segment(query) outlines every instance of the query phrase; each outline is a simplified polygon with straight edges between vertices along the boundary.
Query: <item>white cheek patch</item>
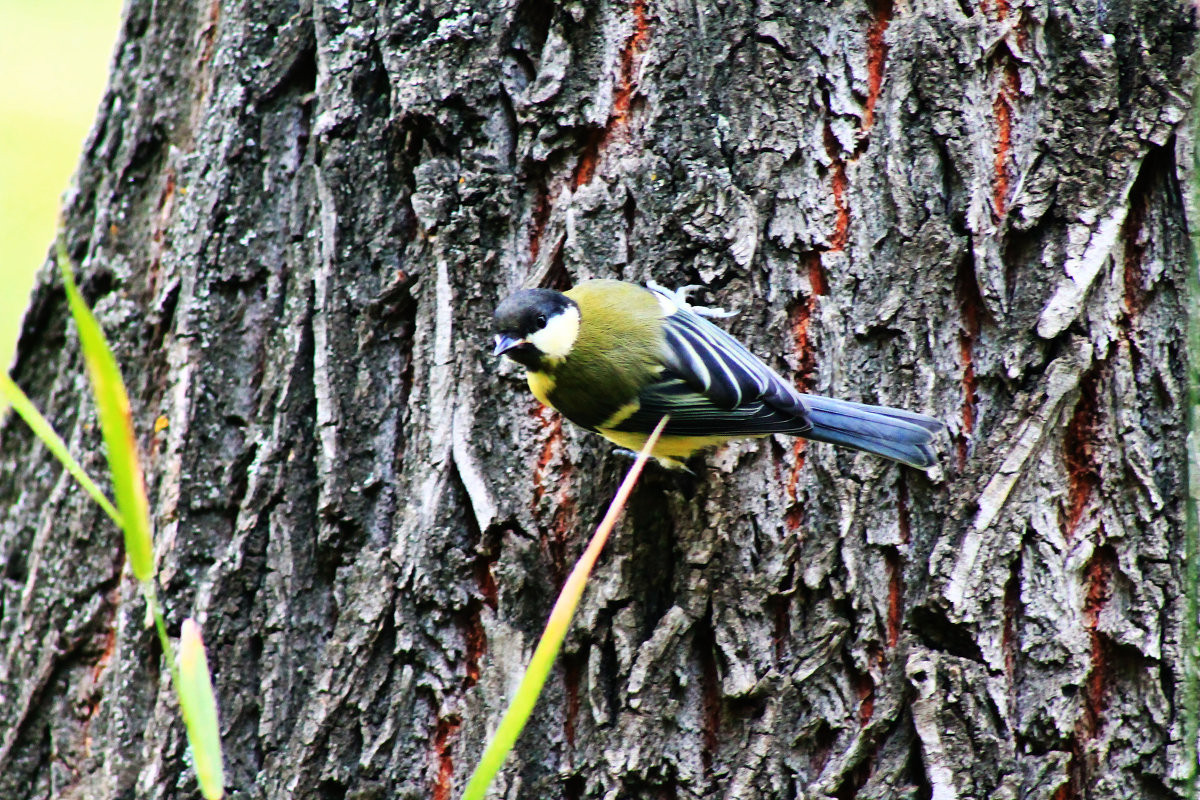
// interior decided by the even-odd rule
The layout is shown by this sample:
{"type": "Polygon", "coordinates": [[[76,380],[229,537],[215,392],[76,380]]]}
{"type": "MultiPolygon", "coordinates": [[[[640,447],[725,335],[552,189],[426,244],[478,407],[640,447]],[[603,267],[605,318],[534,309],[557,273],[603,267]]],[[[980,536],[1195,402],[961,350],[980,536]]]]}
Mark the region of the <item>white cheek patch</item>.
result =
{"type": "Polygon", "coordinates": [[[570,306],[562,312],[551,317],[545,326],[527,337],[529,342],[545,355],[551,358],[565,358],[570,352],[579,334],[580,318],[578,309],[574,306],[570,306]]]}

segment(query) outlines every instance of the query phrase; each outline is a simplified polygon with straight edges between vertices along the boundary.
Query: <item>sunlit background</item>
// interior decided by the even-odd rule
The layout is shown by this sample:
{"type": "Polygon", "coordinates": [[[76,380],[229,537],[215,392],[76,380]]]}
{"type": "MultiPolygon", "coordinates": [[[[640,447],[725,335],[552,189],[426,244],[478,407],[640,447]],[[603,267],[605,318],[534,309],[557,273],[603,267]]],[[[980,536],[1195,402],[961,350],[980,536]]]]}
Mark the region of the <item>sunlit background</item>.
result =
{"type": "Polygon", "coordinates": [[[28,299],[34,273],[44,260],[54,237],[60,198],[70,181],[103,94],[123,4],[117,0],[0,0],[0,360],[6,370],[10,366],[20,320],[28,299]]]}

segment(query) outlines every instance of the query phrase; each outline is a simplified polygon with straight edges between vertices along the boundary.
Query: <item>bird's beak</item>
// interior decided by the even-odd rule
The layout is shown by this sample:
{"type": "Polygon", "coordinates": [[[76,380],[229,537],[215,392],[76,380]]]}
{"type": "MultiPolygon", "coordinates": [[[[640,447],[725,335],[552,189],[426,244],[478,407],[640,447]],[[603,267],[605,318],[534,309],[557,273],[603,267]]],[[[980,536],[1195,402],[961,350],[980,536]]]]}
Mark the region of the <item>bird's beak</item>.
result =
{"type": "Polygon", "coordinates": [[[495,346],[493,355],[498,356],[502,355],[519,346],[527,343],[527,340],[500,334],[495,335],[495,346]]]}

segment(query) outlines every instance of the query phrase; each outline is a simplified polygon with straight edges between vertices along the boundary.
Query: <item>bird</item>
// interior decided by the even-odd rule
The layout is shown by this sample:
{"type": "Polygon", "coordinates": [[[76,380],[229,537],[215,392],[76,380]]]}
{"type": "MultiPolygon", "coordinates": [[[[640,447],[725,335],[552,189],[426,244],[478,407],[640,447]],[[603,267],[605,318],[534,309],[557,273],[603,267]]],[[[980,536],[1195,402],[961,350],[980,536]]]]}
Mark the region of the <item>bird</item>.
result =
{"type": "Polygon", "coordinates": [[[494,356],[503,356],[525,367],[528,386],[536,398],[582,428],[598,433],[624,450],[638,451],[665,414],[670,418],[651,454],[664,467],[686,470],[686,461],[698,452],[738,439],[787,434],[864,451],[919,469],[929,469],[938,463],[932,442],[945,426],[935,418],[907,410],[840,400],[801,392],[708,318],[732,316],[728,311],[689,305],[688,295],[700,286],[671,290],[651,281],[645,286],[612,279],[584,280],[565,292],[542,288],[522,289],[503,300],[494,311],[494,356]]]}

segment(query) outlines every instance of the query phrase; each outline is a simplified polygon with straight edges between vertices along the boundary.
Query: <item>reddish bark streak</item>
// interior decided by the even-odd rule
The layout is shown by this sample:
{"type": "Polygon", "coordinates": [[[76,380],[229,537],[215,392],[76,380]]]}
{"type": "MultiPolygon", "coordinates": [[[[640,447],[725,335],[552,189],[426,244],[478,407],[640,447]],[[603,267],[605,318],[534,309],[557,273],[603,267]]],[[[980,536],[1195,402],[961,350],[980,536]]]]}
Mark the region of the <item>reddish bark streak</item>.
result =
{"type": "Polygon", "coordinates": [[[221,0],[211,0],[207,19],[195,37],[197,45],[196,60],[197,67],[192,82],[196,102],[193,104],[190,123],[179,135],[179,145],[185,152],[191,152],[194,148],[193,134],[200,121],[200,116],[207,107],[207,101],[213,86],[212,80],[211,63],[215,50],[215,46],[221,14],[221,0]]]}
{"type": "Polygon", "coordinates": [[[892,649],[898,644],[901,628],[903,613],[902,565],[897,551],[890,549],[885,552],[888,577],[887,646],[892,649]]]}
{"type": "Polygon", "coordinates": [[[840,159],[834,162],[833,184],[834,201],[837,212],[837,219],[834,234],[830,241],[830,251],[835,252],[843,250],[848,242],[849,214],[848,204],[844,196],[847,184],[845,165],[840,159]]]}
{"type": "Polygon", "coordinates": [[[1103,723],[1103,713],[1107,704],[1107,688],[1109,680],[1108,651],[1107,641],[1103,635],[1095,631],[1091,631],[1090,636],[1092,643],[1092,668],[1088,675],[1085,696],[1085,710],[1083,718],[1083,729],[1087,738],[1093,738],[1100,733],[1103,723]]]}
{"type": "Polygon", "coordinates": [[[858,675],[855,689],[859,704],[858,720],[861,727],[865,727],[870,721],[873,715],[874,707],[874,683],[869,674],[858,675]]]}
{"type": "Polygon", "coordinates": [[[793,441],[793,467],[789,475],[785,490],[785,494],[789,502],[784,518],[786,527],[791,531],[797,530],[801,527],[804,517],[804,506],[799,503],[797,494],[799,478],[805,462],[805,456],[806,440],[796,437],[793,441]]]}
{"type": "MultiPolygon", "coordinates": [[[[826,276],[819,253],[813,253],[808,261],[808,268],[811,293],[814,298],[828,294],[828,288],[826,276]]],[[[813,304],[814,308],[816,304],[814,300],[813,304]]]]}
{"type": "Polygon", "coordinates": [[[993,102],[993,113],[996,121],[997,137],[994,147],[994,166],[993,205],[997,217],[1002,217],[1007,210],[1009,187],[1008,165],[1011,153],[1014,104],[1020,88],[1019,74],[1015,65],[1009,57],[1004,68],[1004,81],[993,102]]]}
{"type": "Polygon", "coordinates": [[[977,378],[973,362],[973,348],[980,335],[983,303],[972,263],[968,259],[960,267],[957,279],[957,294],[962,316],[962,324],[959,336],[960,354],[962,365],[962,430],[956,441],[959,471],[965,469],[969,451],[970,436],[975,430],[977,401],[977,378]]]}
{"type": "Polygon", "coordinates": [[[1084,625],[1088,631],[1092,646],[1091,659],[1091,669],[1088,674],[1084,694],[1084,711],[1081,723],[1082,734],[1087,739],[1093,738],[1102,731],[1103,715],[1107,705],[1108,688],[1110,681],[1109,646],[1107,638],[1099,628],[1099,616],[1112,597],[1112,580],[1116,565],[1116,555],[1111,547],[1104,546],[1097,549],[1086,569],[1086,579],[1087,593],[1083,611],[1084,625]]]}
{"type": "Polygon", "coordinates": [[[561,418],[550,409],[539,404],[533,411],[532,416],[540,422],[546,432],[546,437],[543,443],[533,475],[534,488],[532,505],[535,512],[546,492],[547,488],[546,483],[547,473],[550,469],[557,456],[561,456],[563,444],[561,418]]]}
{"type": "Polygon", "coordinates": [[[633,0],[632,6],[633,20],[633,29],[620,55],[618,82],[614,91],[612,108],[604,129],[593,132],[586,142],[572,177],[571,188],[576,189],[592,180],[607,145],[616,135],[624,133],[631,117],[632,100],[636,89],[635,72],[649,37],[649,26],[647,18],[647,0],[633,0]]]}
{"type": "Polygon", "coordinates": [[[462,621],[462,628],[466,646],[465,659],[465,675],[462,688],[468,689],[477,684],[481,672],[480,665],[482,658],[486,653],[488,642],[482,619],[483,608],[485,605],[495,611],[498,606],[498,588],[491,570],[492,561],[481,557],[475,563],[474,568],[475,578],[480,595],[479,599],[472,599],[462,621]]]}
{"type": "Polygon", "coordinates": [[[996,19],[1001,20],[1006,18],[1011,9],[1010,4],[1010,0],[980,0],[979,9],[986,15],[990,15],[994,10],[996,19]]]}
{"type": "Polygon", "coordinates": [[[874,7],[874,18],[867,34],[867,55],[868,91],[862,121],[862,132],[866,132],[872,127],[874,120],[874,110],[880,94],[885,69],[887,46],[884,40],[884,35],[890,23],[894,9],[892,0],[880,0],[874,7]]]}
{"type": "MultiPolygon", "coordinates": [[[[161,259],[164,246],[165,234],[172,220],[177,187],[176,170],[172,167],[167,167],[162,191],[158,197],[157,213],[151,233],[151,260],[148,271],[146,295],[148,303],[156,294],[161,273],[161,259]]],[[[157,455],[156,448],[151,448],[150,458],[155,459],[157,455]]]]}
{"type": "MultiPolygon", "coordinates": [[[[889,582],[888,596],[889,600],[887,622],[887,646],[892,649],[898,644],[903,618],[903,581],[901,555],[899,549],[889,549],[884,552],[887,563],[889,582]]],[[[907,544],[911,536],[911,524],[907,483],[902,472],[897,488],[897,523],[901,544],[907,544]]]]}
{"type": "Polygon", "coordinates": [[[221,15],[221,0],[212,0],[209,7],[209,11],[207,20],[199,35],[200,41],[200,51],[198,57],[198,64],[207,65],[214,53],[217,28],[221,15]]]}
{"type": "Polygon", "coordinates": [[[115,614],[120,601],[120,591],[119,586],[106,594],[105,599],[107,606],[104,617],[103,645],[99,656],[92,669],[90,684],[91,691],[88,697],[82,721],[81,741],[85,753],[91,753],[92,739],[90,735],[90,723],[100,709],[103,698],[102,694],[96,690],[115,653],[116,641],[115,614]]]}
{"type": "Polygon", "coordinates": [[[160,214],[159,223],[155,228],[152,235],[156,242],[161,242],[164,237],[165,227],[169,220],[177,186],[176,170],[172,167],[168,167],[165,172],[164,188],[159,197],[158,208],[160,214]]]}
{"type": "Polygon", "coordinates": [[[538,405],[532,414],[546,430],[546,436],[533,472],[534,489],[530,509],[537,515],[545,499],[553,505],[550,526],[552,534],[548,537],[543,534],[542,544],[551,560],[556,584],[561,584],[566,574],[566,541],[575,521],[575,507],[572,491],[572,466],[565,460],[565,443],[560,415],[548,408],[538,405]]]}
{"type": "Polygon", "coordinates": [[[494,611],[498,608],[498,587],[492,569],[493,559],[481,558],[476,562],[475,569],[476,580],[483,602],[494,611]]]}
{"type": "Polygon", "coordinates": [[[103,674],[109,665],[115,652],[116,642],[116,631],[115,627],[109,627],[105,634],[104,645],[103,649],[92,670],[91,681],[93,685],[98,684],[103,674]]]}
{"type": "Polygon", "coordinates": [[[1064,530],[1065,535],[1070,539],[1083,516],[1094,490],[1100,485],[1100,469],[1094,450],[1099,411],[1097,394],[1099,377],[1097,370],[1093,369],[1081,381],[1079,398],[1064,438],[1064,459],[1068,474],[1068,507],[1064,530]]]}
{"type": "Polygon", "coordinates": [[[702,744],[701,760],[706,774],[711,774],[714,758],[718,750],[721,710],[720,686],[714,649],[715,643],[711,629],[706,627],[702,629],[696,641],[699,654],[701,673],[702,731],[702,744]]]}
{"type": "Polygon", "coordinates": [[[633,0],[632,9],[634,19],[633,30],[621,55],[621,63],[620,80],[614,97],[613,108],[609,123],[610,128],[627,123],[629,118],[632,99],[635,88],[634,72],[649,36],[649,28],[646,15],[648,5],[646,0],[633,0]]]}
{"type": "MultiPolygon", "coordinates": [[[[649,24],[647,18],[647,0],[632,0],[633,29],[620,55],[618,80],[614,91],[612,108],[604,128],[593,131],[588,137],[569,180],[572,191],[591,182],[595,175],[608,144],[616,137],[626,131],[631,116],[633,96],[636,90],[635,71],[649,36],[649,24]]],[[[530,243],[531,261],[536,261],[541,251],[541,240],[553,206],[548,187],[542,186],[535,201],[531,224],[530,243]]],[[[553,254],[554,261],[561,259],[561,238],[553,254]]]]}
{"type": "Polygon", "coordinates": [[[471,598],[466,607],[456,616],[464,639],[464,676],[461,687],[466,691],[477,684],[481,673],[481,661],[487,650],[488,642],[482,619],[484,606],[488,606],[494,611],[498,604],[498,589],[491,571],[492,560],[481,554],[473,563],[472,569],[479,595],[471,598]]]}
{"type": "MultiPolygon", "coordinates": [[[[805,301],[794,306],[790,315],[790,322],[795,352],[800,356],[795,381],[798,387],[806,391],[811,388],[816,368],[815,353],[810,345],[809,327],[819,302],[819,297],[827,294],[828,289],[820,253],[812,252],[806,255],[810,289],[809,294],[805,301]]],[[[806,440],[797,437],[793,442],[793,466],[786,485],[786,495],[789,501],[789,507],[785,514],[785,523],[790,531],[800,528],[803,518],[803,507],[797,503],[797,490],[800,473],[803,467],[806,440]]]]}
{"type": "MultiPolygon", "coordinates": [[[[859,796],[859,792],[870,778],[878,752],[877,745],[869,750],[846,774],[840,786],[835,790],[834,795],[839,800],[852,800],[859,796]]],[[[860,728],[865,728],[872,720],[874,709],[874,682],[870,675],[854,673],[854,689],[859,701],[858,718],[860,728]]],[[[882,659],[882,654],[873,654],[871,660],[882,659]]]]}
{"type": "Polygon", "coordinates": [[[963,366],[962,386],[963,390],[962,413],[962,434],[956,441],[959,471],[965,469],[969,451],[969,438],[975,428],[975,409],[977,401],[977,380],[973,362],[973,338],[965,333],[960,333],[959,341],[961,358],[963,366]]]}
{"type": "Polygon", "coordinates": [[[571,185],[573,190],[591,182],[600,158],[601,147],[609,135],[609,128],[602,130],[595,131],[590,134],[572,176],[571,185]]]}
{"type": "Polygon", "coordinates": [[[481,605],[476,601],[472,601],[472,607],[463,624],[463,632],[466,644],[465,661],[465,677],[463,681],[463,689],[469,689],[477,684],[480,674],[480,661],[486,652],[487,644],[486,634],[483,628],[481,616],[481,605]]]}
{"type": "Polygon", "coordinates": [[[1005,672],[1010,688],[1015,692],[1015,675],[1017,651],[1017,642],[1016,621],[1019,608],[1020,589],[1019,584],[1019,560],[1015,564],[1005,589],[1003,604],[1004,613],[1002,631],[1002,651],[1004,655],[1005,672]]]}
{"type": "Polygon", "coordinates": [[[819,297],[828,293],[820,254],[814,252],[806,255],[810,287],[809,295],[804,302],[794,306],[791,316],[791,327],[793,336],[794,350],[800,357],[795,379],[796,384],[804,391],[811,388],[816,368],[815,353],[810,346],[809,330],[812,317],[818,307],[819,297]]]}
{"type": "Polygon", "coordinates": [[[850,220],[848,203],[845,196],[848,183],[845,160],[842,155],[837,141],[827,121],[824,133],[824,141],[826,152],[831,161],[830,168],[832,175],[832,190],[836,214],[835,227],[828,248],[830,252],[843,251],[847,243],[850,220]]]}
{"type": "Polygon", "coordinates": [[[432,795],[433,800],[450,800],[451,794],[453,771],[452,749],[451,740],[457,732],[461,724],[461,720],[456,717],[439,719],[435,734],[433,746],[433,754],[437,769],[432,795]]]}
{"type": "Polygon", "coordinates": [[[1135,198],[1131,192],[1130,210],[1123,228],[1122,239],[1125,243],[1123,264],[1124,268],[1124,302],[1129,321],[1135,319],[1144,309],[1146,300],[1144,286],[1143,262],[1146,246],[1142,233],[1145,219],[1147,200],[1144,192],[1135,198]]]}
{"type": "Polygon", "coordinates": [[[1080,757],[1078,751],[1078,746],[1072,746],[1072,756],[1067,766],[1067,782],[1062,784],[1055,791],[1053,800],[1074,800],[1079,797],[1079,781],[1075,774],[1080,770],[1075,764],[1079,762],[1080,757]]]}

